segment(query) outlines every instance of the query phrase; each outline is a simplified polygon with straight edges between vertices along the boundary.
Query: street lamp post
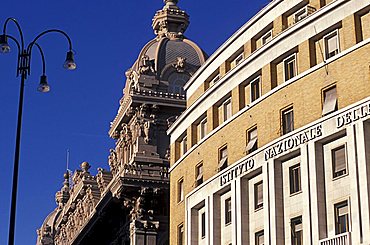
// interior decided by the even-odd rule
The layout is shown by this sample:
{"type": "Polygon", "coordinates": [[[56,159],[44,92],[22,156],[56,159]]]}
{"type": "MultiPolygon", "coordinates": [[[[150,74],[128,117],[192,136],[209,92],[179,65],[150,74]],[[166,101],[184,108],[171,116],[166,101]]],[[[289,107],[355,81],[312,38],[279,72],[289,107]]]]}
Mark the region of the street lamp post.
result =
{"type": "Polygon", "coordinates": [[[23,103],[24,97],[24,87],[25,81],[31,72],[31,58],[33,47],[36,46],[40,53],[42,60],[42,74],[40,78],[40,83],[38,89],[41,92],[50,92],[50,87],[47,81],[45,59],[41,46],[37,42],[41,37],[49,33],[58,33],[63,35],[67,39],[69,47],[64,65],[64,69],[73,70],[76,68],[76,64],[74,60],[74,54],[72,48],[72,43],[70,37],[65,32],[58,29],[49,29],[37,35],[26,47],[25,44],[22,30],[17,20],[13,18],[9,18],[4,22],[3,33],[0,37],[0,52],[5,54],[10,52],[10,47],[8,43],[8,39],[12,40],[16,43],[18,50],[17,77],[21,77],[20,91],[19,96],[18,112],[16,136],[14,159],[13,173],[12,186],[11,205],[9,227],[8,245],[14,245],[15,230],[16,208],[18,184],[19,161],[20,155],[21,130],[22,126],[23,103]],[[18,30],[20,38],[20,42],[15,38],[13,36],[7,35],[6,31],[7,25],[12,21],[16,26],[18,30]]]}

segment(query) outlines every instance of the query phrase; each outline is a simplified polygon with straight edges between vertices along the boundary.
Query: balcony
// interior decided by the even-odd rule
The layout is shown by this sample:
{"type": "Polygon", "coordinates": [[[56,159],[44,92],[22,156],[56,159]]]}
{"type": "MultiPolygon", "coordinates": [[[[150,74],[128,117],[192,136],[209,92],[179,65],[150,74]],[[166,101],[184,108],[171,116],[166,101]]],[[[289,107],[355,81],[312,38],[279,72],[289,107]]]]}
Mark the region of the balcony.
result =
{"type": "Polygon", "coordinates": [[[351,245],[351,239],[350,232],[346,232],[348,233],[343,233],[330,238],[327,238],[319,241],[319,245],[351,245]]]}

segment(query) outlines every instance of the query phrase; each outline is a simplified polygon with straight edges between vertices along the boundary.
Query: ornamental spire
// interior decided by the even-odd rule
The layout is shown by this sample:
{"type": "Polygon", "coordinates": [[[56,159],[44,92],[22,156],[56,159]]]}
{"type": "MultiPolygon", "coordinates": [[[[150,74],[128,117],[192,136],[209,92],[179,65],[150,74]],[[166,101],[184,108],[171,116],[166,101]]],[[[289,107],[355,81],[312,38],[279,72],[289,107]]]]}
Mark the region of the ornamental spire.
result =
{"type": "Polygon", "coordinates": [[[177,2],[178,4],[178,0],[164,0],[164,3],[167,5],[164,7],[168,7],[172,6],[177,8],[178,10],[177,2]]]}
{"type": "Polygon", "coordinates": [[[62,187],[60,191],[57,192],[55,198],[56,198],[56,202],[60,208],[61,207],[64,206],[65,202],[66,204],[70,196],[70,192],[69,194],[70,188],[69,180],[70,174],[68,170],[67,170],[63,177],[64,177],[63,187],[62,187]]]}
{"type": "Polygon", "coordinates": [[[157,11],[153,19],[152,27],[154,31],[158,38],[165,36],[169,38],[182,38],[183,34],[186,30],[189,24],[189,18],[188,14],[177,6],[178,0],[164,0],[165,5],[162,9],[157,11]]]}

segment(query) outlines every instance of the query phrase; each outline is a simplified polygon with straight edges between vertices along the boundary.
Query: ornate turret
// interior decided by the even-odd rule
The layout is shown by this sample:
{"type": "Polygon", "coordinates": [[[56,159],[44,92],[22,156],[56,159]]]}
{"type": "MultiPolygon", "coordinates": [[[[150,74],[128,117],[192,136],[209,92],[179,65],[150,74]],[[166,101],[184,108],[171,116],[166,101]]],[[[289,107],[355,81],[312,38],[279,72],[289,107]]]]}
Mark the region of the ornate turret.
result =
{"type": "Polygon", "coordinates": [[[183,34],[186,30],[189,24],[189,18],[188,14],[184,11],[179,9],[177,5],[178,1],[176,0],[165,0],[165,5],[162,10],[157,11],[153,19],[152,28],[153,26],[154,31],[158,38],[165,36],[169,38],[174,38],[183,37],[183,34]]]}

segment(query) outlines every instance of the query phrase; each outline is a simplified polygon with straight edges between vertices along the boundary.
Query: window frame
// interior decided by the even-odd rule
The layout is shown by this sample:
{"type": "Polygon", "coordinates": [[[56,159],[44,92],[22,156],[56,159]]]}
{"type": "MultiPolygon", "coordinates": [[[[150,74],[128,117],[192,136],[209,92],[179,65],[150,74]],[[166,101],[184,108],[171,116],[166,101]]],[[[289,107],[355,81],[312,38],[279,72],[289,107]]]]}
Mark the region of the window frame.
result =
{"type": "Polygon", "coordinates": [[[244,54],[244,50],[241,51],[241,52],[236,55],[234,59],[231,60],[230,65],[230,70],[234,68],[240,64],[245,58],[244,54]]]}
{"type": "MultiPolygon", "coordinates": [[[[335,234],[337,235],[349,232],[350,228],[350,209],[349,200],[347,200],[334,204],[334,216],[335,230],[335,234]],[[339,230],[339,224],[340,226],[339,220],[340,216],[339,215],[339,209],[344,207],[347,207],[346,220],[346,230],[341,232],[339,230]]],[[[342,214],[341,216],[343,216],[342,214]]]]}
{"type": "Polygon", "coordinates": [[[184,201],[184,178],[182,177],[178,180],[177,185],[177,202],[180,203],[184,201]]]}
{"type": "Polygon", "coordinates": [[[247,141],[246,150],[246,154],[249,154],[253,152],[258,149],[258,133],[257,126],[255,126],[247,130],[247,141]],[[255,135],[257,136],[253,137],[251,136],[254,131],[256,132],[255,135]]]}
{"type": "Polygon", "coordinates": [[[227,226],[231,224],[232,224],[232,202],[231,197],[229,197],[225,199],[224,204],[224,220],[225,226],[227,226]]]}
{"type": "Polygon", "coordinates": [[[259,243],[259,239],[262,235],[263,236],[263,240],[264,240],[264,230],[261,230],[255,233],[255,245],[262,245],[265,243],[263,242],[263,244],[261,244],[259,243]]]}
{"type": "Polygon", "coordinates": [[[257,211],[263,209],[263,181],[260,181],[254,184],[254,210],[257,211]],[[258,187],[261,186],[262,190],[262,201],[260,202],[258,202],[259,198],[257,197],[259,196],[258,189],[259,191],[258,187]]]}
{"type": "Polygon", "coordinates": [[[303,223],[302,216],[298,216],[294,218],[293,217],[290,221],[291,229],[291,244],[294,245],[302,245],[303,243],[303,223]],[[301,225],[301,227],[298,231],[300,239],[299,237],[300,244],[293,239],[298,235],[296,235],[297,233],[296,229],[297,225],[301,225]]]}
{"type": "Polygon", "coordinates": [[[283,60],[283,67],[284,81],[287,81],[297,76],[298,74],[297,57],[297,53],[294,53],[288,56],[284,59],[283,60]],[[287,65],[294,60],[293,71],[293,75],[287,79],[287,65]]]}
{"type": "Polygon", "coordinates": [[[187,136],[186,134],[181,138],[180,143],[180,157],[186,154],[187,150],[188,150],[187,147],[188,149],[187,144],[187,136]]]}
{"type": "Polygon", "coordinates": [[[271,29],[261,36],[261,46],[265,45],[266,44],[272,40],[273,36],[273,30],[271,29]],[[271,38],[269,39],[268,40],[268,35],[271,38]]]}
{"type": "Polygon", "coordinates": [[[199,136],[199,140],[203,139],[207,134],[207,117],[205,116],[199,123],[199,132],[198,130],[199,136]]]}
{"type": "Polygon", "coordinates": [[[203,164],[202,162],[198,164],[197,164],[195,168],[195,177],[196,175],[195,182],[196,186],[198,186],[202,184],[203,182],[203,164]]]}
{"type": "Polygon", "coordinates": [[[251,79],[250,86],[250,103],[251,103],[257,100],[261,97],[262,93],[261,82],[261,75],[259,75],[256,77],[252,80],[251,79]],[[257,84],[256,83],[258,84],[258,96],[252,96],[255,94],[252,92],[256,91],[253,89],[253,84],[257,84]],[[255,97],[255,99],[252,98],[255,97]]]}
{"type": "Polygon", "coordinates": [[[216,84],[220,79],[220,73],[218,73],[213,77],[212,78],[208,83],[208,88],[210,88],[216,84]]]}
{"type": "Polygon", "coordinates": [[[218,153],[218,171],[222,171],[223,169],[227,168],[228,164],[228,151],[227,144],[223,145],[223,146],[219,148],[218,153]],[[223,151],[226,151],[226,155],[225,157],[221,156],[223,155],[223,151]]]}
{"type": "Polygon", "coordinates": [[[340,49],[340,44],[339,29],[335,29],[337,30],[332,31],[324,36],[323,37],[324,55],[324,60],[327,60],[337,55],[341,52],[340,49]],[[337,49],[336,53],[331,55],[332,54],[328,53],[328,41],[331,37],[332,36],[336,36],[336,39],[337,49]]]}
{"type": "Polygon", "coordinates": [[[338,110],[338,98],[337,87],[338,86],[334,85],[332,86],[331,86],[322,90],[322,104],[323,102],[322,109],[322,116],[325,116],[329,114],[338,110]],[[333,102],[329,101],[328,101],[330,95],[334,96],[335,93],[335,101],[334,108],[331,108],[330,104],[333,102]],[[331,94],[327,95],[328,92],[334,90],[336,91],[334,92],[331,93],[331,94]]]}
{"type": "MultiPolygon", "coordinates": [[[[332,172],[332,176],[333,180],[339,179],[339,178],[347,176],[349,174],[348,167],[348,159],[347,144],[345,143],[333,148],[330,151],[331,156],[332,172]],[[343,148],[344,150],[344,154],[345,168],[345,172],[340,174],[335,171],[336,166],[334,152],[335,151],[343,148]]],[[[341,171],[337,171],[339,172],[343,171],[342,169],[341,171]]]]}
{"type": "Polygon", "coordinates": [[[302,20],[306,18],[314,12],[317,10],[312,6],[308,4],[307,5],[298,10],[294,13],[294,24],[295,24],[302,20]],[[301,18],[297,17],[299,16],[304,16],[301,18]]]}
{"type": "Polygon", "coordinates": [[[290,195],[294,195],[302,192],[301,178],[302,178],[301,170],[301,166],[300,162],[289,167],[289,185],[290,195]],[[298,177],[296,179],[296,174],[298,173],[298,177]],[[296,180],[298,180],[298,183],[295,183],[296,180]],[[298,172],[297,172],[294,170],[297,170],[298,168],[298,172]]]}
{"type": "Polygon", "coordinates": [[[201,214],[201,239],[205,239],[206,235],[206,216],[205,211],[202,211],[201,214]]]}
{"type": "Polygon", "coordinates": [[[222,103],[223,115],[223,122],[225,122],[231,118],[233,114],[232,113],[232,102],[231,97],[227,99],[222,103]],[[230,113],[227,113],[226,107],[227,108],[228,108],[228,104],[230,104],[230,113]]]}
{"type": "Polygon", "coordinates": [[[281,110],[281,135],[284,135],[289,133],[293,131],[294,131],[294,109],[292,105],[281,110]],[[291,112],[292,114],[292,119],[291,121],[292,125],[290,125],[291,130],[289,132],[288,129],[287,125],[285,125],[286,119],[285,121],[285,116],[291,112]]]}
{"type": "Polygon", "coordinates": [[[184,229],[184,225],[182,222],[179,226],[178,224],[177,230],[178,234],[177,239],[177,244],[180,245],[184,245],[185,236],[184,235],[185,230],[184,229]]]}

